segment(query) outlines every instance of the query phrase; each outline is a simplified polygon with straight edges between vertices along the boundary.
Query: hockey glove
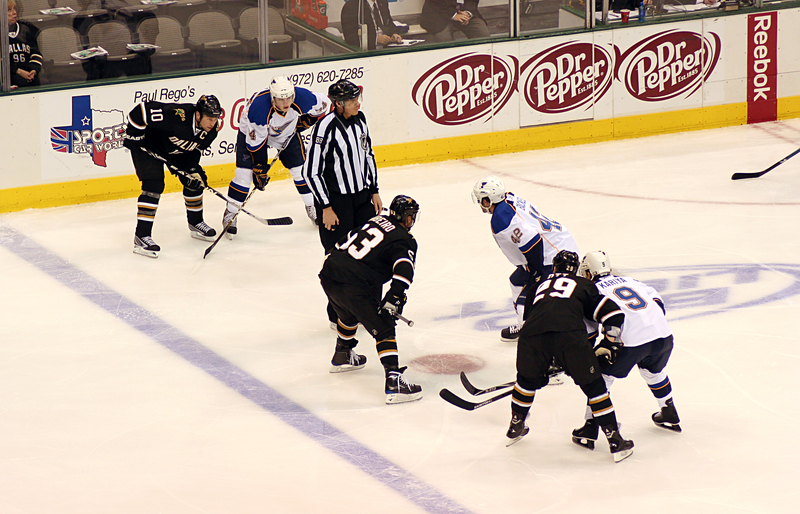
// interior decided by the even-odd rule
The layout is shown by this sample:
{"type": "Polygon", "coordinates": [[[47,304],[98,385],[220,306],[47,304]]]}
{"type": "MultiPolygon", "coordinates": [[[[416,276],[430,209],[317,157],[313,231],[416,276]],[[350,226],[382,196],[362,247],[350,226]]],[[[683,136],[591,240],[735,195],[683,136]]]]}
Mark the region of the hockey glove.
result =
{"type": "Polygon", "coordinates": [[[198,166],[192,166],[185,174],[186,182],[185,184],[187,188],[197,190],[201,190],[205,188],[206,184],[204,175],[205,175],[204,171],[198,166]]]}
{"type": "Polygon", "coordinates": [[[382,309],[388,312],[393,317],[402,314],[404,305],[407,301],[407,295],[403,292],[398,294],[389,290],[384,297],[382,301],[382,309]]]}
{"type": "Polygon", "coordinates": [[[595,354],[600,364],[601,368],[606,368],[612,365],[616,360],[617,356],[623,345],[621,341],[613,342],[604,337],[601,341],[595,348],[595,354]]]}
{"type": "Polygon", "coordinates": [[[255,164],[252,170],[253,172],[253,179],[254,187],[262,192],[264,190],[270,179],[269,175],[263,168],[262,164],[255,164]]]}

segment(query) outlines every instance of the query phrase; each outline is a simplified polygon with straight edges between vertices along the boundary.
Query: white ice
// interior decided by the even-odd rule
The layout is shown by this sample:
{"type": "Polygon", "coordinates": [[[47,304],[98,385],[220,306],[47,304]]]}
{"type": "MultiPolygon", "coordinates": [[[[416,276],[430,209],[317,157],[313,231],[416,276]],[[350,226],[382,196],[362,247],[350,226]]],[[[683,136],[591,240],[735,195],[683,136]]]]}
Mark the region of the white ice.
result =
{"type": "MultiPolygon", "coordinates": [[[[371,337],[361,329],[359,350],[370,359],[365,369],[352,373],[328,374],[335,338],[328,325],[318,278],[323,252],[291,181],[277,181],[252,197],[249,210],[263,217],[293,216],[292,227],[267,227],[241,216],[236,240],[223,240],[204,261],[205,243],[189,238],[181,195],[164,196],[155,223],[154,238],[163,248],[156,260],[132,254],[136,199],[0,215],[0,324],[0,514],[88,514],[469,512],[474,513],[793,513],[798,511],[800,397],[798,393],[800,293],[800,156],[755,180],[731,181],[733,171],[760,171],[793,151],[800,141],[800,120],[787,121],[380,170],[383,201],[402,193],[415,197],[423,209],[413,232],[419,243],[417,273],[405,312],[416,326],[397,326],[401,364],[411,364],[406,376],[425,388],[421,402],[392,406],[384,405],[383,374],[371,337]],[[592,453],[571,443],[570,430],[581,425],[586,397],[570,382],[538,392],[529,418],[530,434],[512,447],[504,447],[510,409],[507,398],[472,412],[456,409],[436,394],[445,387],[467,398],[455,371],[472,364],[471,381],[483,387],[513,380],[515,347],[499,340],[499,329],[514,321],[507,276],[514,270],[492,240],[488,218],[469,198],[474,181],[492,174],[573,232],[582,251],[604,249],[620,271],[657,285],[665,296],[676,344],[668,369],[684,431],[679,434],[658,428],[649,420],[658,405],[636,370],[611,390],[623,434],[636,442],[633,456],[615,465],[602,439],[592,453]]],[[[206,220],[219,230],[224,203],[206,193],[206,220]]]]}

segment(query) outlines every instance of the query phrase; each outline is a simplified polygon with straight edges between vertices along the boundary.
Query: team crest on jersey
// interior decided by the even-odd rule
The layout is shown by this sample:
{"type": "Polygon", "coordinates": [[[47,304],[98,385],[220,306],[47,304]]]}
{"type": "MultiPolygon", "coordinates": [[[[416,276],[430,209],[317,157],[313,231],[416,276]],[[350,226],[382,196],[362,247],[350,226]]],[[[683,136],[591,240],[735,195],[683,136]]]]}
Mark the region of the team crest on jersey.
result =
{"type": "Polygon", "coordinates": [[[366,133],[365,133],[360,136],[360,143],[362,150],[367,151],[369,147],[368,146],[367,136],[366,133]]]}
{"type": "Polygon", "coordinates": [[[180,117],[182,121],[186,121],[186,114],[184,109],[178,108],[179,109],[175,109],[175,114],[180,117]]]}

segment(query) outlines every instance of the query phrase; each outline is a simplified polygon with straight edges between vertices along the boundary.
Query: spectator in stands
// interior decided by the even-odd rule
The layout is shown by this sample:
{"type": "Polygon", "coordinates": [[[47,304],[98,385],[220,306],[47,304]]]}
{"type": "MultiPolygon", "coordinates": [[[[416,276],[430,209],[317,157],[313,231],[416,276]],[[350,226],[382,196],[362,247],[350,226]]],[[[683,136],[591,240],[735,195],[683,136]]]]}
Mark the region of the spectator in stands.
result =
{"type": "Polygon", "coordinates": [[[42,56],[37,44],[38,29],[29,23],[17,21],[17,0],[8,0],[8,18],[11,85],[12,89],[19,87],[40,85],[39,77],[42,67],[42,56]]]}
{"type": "Polygon", "coordinates": [[[491,37],[486,22],[478,10],[478,0],[425,0],[421,13],[420,24],[426,31],[433,35],[433,41],[438,42],[454,41],[454,32],[460,31],[469,39],[491,37]]]}
{"type": "Polygon", "coordinates": [[[341,23],[346,43],[356,47],[362,47],[359,35],[359,26],[363,24],[367,25],[367,50],[374,50],[391,43],[401,43],[402,39],[392,18],[389,9],[388,0],[347,0],[341,12],[341,23]]]}

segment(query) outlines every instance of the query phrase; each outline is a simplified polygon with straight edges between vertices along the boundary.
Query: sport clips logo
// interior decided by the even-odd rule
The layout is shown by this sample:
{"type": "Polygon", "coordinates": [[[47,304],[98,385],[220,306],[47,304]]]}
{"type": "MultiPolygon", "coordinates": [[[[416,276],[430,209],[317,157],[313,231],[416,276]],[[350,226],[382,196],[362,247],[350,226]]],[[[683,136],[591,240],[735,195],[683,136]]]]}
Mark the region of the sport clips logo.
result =
{"type": "Polygon", "coordinates": [[[124,113],[118,110],[105,111],[92,109],[90,95],[72,97],[72,125],[56,127],[50,127],[50,141],[53,150],[57,152],[89,155],[96,166],[106,167],[106,155],[110,150],[122,148],[126,124],[124,113]]]}

